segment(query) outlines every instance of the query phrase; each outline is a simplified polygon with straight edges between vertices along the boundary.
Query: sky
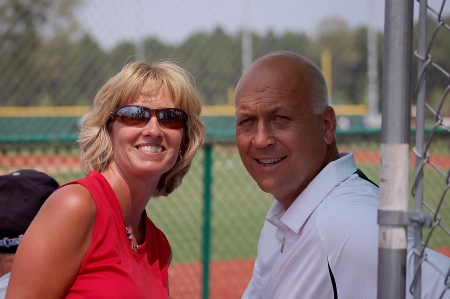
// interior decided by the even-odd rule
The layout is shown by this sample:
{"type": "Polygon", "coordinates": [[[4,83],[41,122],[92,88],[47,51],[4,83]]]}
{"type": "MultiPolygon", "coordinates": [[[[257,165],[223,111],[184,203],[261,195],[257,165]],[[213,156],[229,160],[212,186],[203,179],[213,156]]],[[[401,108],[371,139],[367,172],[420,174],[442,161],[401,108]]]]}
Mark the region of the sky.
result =
{"type": "MultiPolygon", "coordinates": [[[[276,34],[280,34],[288,31],[296,33],[306,33],[312,38],[316,35],[320,23],[336,16],[346,21],[350,28],[370,25],[380,31],[384,29],[384,0],[86,0],[78,9],[76,15],[85,31],[97,40],[103,48],[110,49],[122,41],[136,42],[149,37],[154,37],[166,43],[179,44],[195,33],[201,32],[208,33],[220,26],[227,34],[237,34],[244,26],[261,35],[265,34],[270,30],[276,34]]],[[[428,0],[429,5],[438,8],[443,0],[428,0]]],[[[419,6],[418,1],[414,1],[415,15],[419,6]]],[[[450,4],[445,8],[450,12],[450,4]]]]}
{"type": "Polygon", "coordinates": [[[304,32],[313,37],[320,22],[331,17],[339,17],[345,20],[351,28],[366,25],[370,19],[378,30],[383,30],[384,20],[384,1],[376,0],[229,0],[85,0],[84,4],[78,9],[77,16],[86,32],[90,33],[104,48],[109,49],[122,41],[134,41],[151,37],[155,37],[166,43],[177,44],[182,42],[194,33],[203,32],[208,33],[220,26],[227,34],[237,34],[242,27],[246,26],[258,34],[265,34],[270,30],[279,35],[287,31],[298,33],[304,32]]]}

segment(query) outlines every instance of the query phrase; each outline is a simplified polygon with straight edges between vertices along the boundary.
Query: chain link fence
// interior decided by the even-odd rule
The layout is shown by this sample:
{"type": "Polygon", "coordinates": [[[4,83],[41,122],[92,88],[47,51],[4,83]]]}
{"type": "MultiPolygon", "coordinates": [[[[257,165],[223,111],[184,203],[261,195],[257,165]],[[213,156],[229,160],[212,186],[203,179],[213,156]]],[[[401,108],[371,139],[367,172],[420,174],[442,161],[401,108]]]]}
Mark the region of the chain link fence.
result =
{"type": "Polygon", "coordinates": [[[450,88],[450,64],[435,59],[440,56],[436,51],[436,47],[445,47],[448,54],[450,47],[439,42],[439,36],[450,40],[450,27],[449,22],[445,20],[443,13],[447,1],[440,1],[433,3],[421,0],[419,11],[418,38],[417,49],[415,55],[418,61],[417,80],[414,97],[416,101],[416,125],[415,146],[413,150],[415,157],[415,174],[411,193],[414,197],[415,204],[414,211],[421,212],[423,206],[427,212],[432,213],[432,221],[429,228],[423,230],[419,227],[415,229],[415,246],[413,251],[415,259],[415,278],[409,288],[410,292],[414,294],[414,298],[421,298],[421,271],[423,263],[429,264],[445,278],[446,289],[442,292],[440,299],[450,290],[450,269],[441,269],[436,263],[429,259],[425,249],[437,241],[448,240],[450,235],[450,221],[445,213],[449,206],[447,191],[450,189],[450,164],[443,157],[448,155],[450,131],[450,115],[448,109],[450,102],[448,95],[450,88]],[[431,197],[424,192],[424,187],[431,184],[437,189],[431,197]],[[429,90],[429,86],[440,84],[440,93],[432,94],[429,90]],[[428,77],[433,73],[436,74],[436,81],[429,81],[428,77]]]}
{"type": "MultiPolygon", "coordinates": [[[[275,1],[236,0],[224,2],[206,3],[197,0],[189,3],[179,0],[167,4],[137,0],[128,1],[112,0],[107,2],[100,0],[2,0],[0,6],[0,106],[69,106],[90,105],[96,91],[126,63],[136,60],[158,61],[171,60],[178,62],[192,73],[197,82],[197,89],[204,105],[225,105],[233,103],[233,89],[247,63],[269,52],[279,50],[289,50],[301,53],[321,66],[323,51],[328,51],[331,55],[330,77],[333,99],[336,104],[364,104],[366,100],[367,48],[367,18],[376,19],[378,26],[378,46],[382,45],[382,6],[372,9],[368,4],[372,1],[356,1],[345,10],[352,18],[336,15],[331,8],[336,5],[342,11],[341,5],[332,4],[326,17],[322,12],[324,8],[311,0],[301,2],[289,0],[282,5],[275,1]],[[322,17],[311,20],[316,15],[322,17]]],[[[381,55],[376,62],[381,66],[381,55]]]]}
{"type": "MultiPolygon", "coordinates": [[[[31,168],[48,173],[62,184],[86,175],[80,165],[79,152],[75,143],[79,130],[79,119],[88,110],[97,90],[127,62],[139,59],[151,61],[174,60],[191,72],[196,79],[198,92],[204,105],[202,116],[207,128],[207,143],[199,152],[181,186],[170,196],[151,199],[147,208],[150,217],[166,234],[173,248],[173,260],[169,270],[171,297],[178,298],[240,298],[251,277],[260,231],[274,197],[262,192],[248,174],[239,158],[234,139],[234,113],[233,106],[234,88],[250,55],[250,60],[272,51],[289,50],[303,54],[322,67],[329,85],[340,128],[337,137],[340,151],[353,150],[358,167],[375,182],[379,183],[380,161],[380,128],[369,129],[365,120],[369,98],[367,94],[369,65],[367,24],[348,23],[344,18],[329,16],[314,29],[304,33],[307,23],[297,16],[307,9],[309,14],[319,14],[308,1],[287,1],[284,6],[252,1],[236,1],[228,22],[243,23],[235,28],[220,22],[177,39],[163,34],[143,34],[139,26],[154,27],[162,32],[175,24],[183,31],[183,18],[200,22],[208,15],[218,15],[226,4],[193,2],[189,11],[180,11],[181,4],[176,1],[165,11],[157,4],[140,1],[137,8],[119,1],[37,0],[0,0],[0,155],[0,174],[10,173],[18,169],[31,168]],[[276,20],[277,13],[299,25],[293,30],[257,30],[253,28],[257,14],[264,12],[260,6],[272,5],[271,11],[260,18],[276,20]],[[243,17],[244,2],[253,16],[246,21],[243,17]],[[250,53],[243,53],[243,48],[249,49],[243,38],[250,36],[250,53]],[[101,35],[110,35],[115,42],[100,41],[101,35]]],[[[426,64],[427,84],[431,100],[427,105],[436,115],[426,118],[433,129],[424,128],[426,146],[423,152],[417,151],[423,175],[423,198],[430,199],[429,206],[436,212],[435,225],[424,238],[426,246],[448,254],[450,243],[445,227],[450,227],[450,208],[443,202],[449,183],[449,175],[443,169],[450,168],[450,148],[448,138],[442,131],[449,131],[445,116],[450,116],[450,108],[444,104],[449,89],[448,28],[437,9],[433,23],[441,28],[426,53],[416,56],[426,64]]],[[[375,56],[375,68],[382,69],[383,31],[377,29],[371,51],[375,56]]],[[[345,7],[354,16],[381,17],[368,15],[369,1],[357,1],[345,7]]],[[[375,87],[375,115],[380,109],[381,83],[375,87]]],[[[381,82],[382,73],[372,70],[371,82],[381,82]]],[[[410,181],[414,180],[414,156],[411,155],[410,181]]]]}

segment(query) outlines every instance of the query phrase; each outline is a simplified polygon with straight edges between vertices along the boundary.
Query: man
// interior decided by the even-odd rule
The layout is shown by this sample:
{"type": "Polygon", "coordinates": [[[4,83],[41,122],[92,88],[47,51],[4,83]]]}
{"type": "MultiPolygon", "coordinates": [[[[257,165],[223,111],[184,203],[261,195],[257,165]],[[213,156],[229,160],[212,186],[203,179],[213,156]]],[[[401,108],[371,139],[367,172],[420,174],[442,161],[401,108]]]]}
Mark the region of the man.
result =
{"type": "Polygon", "coordinates": [[[236,88],[236,135],[238,149],[244,166],[262,190],[272,194],[276,199],[268,213],[260,237],[253,276],[242,298],[377,298],[377,276],[378,236],[377,214],[379,193],[378,187],[356,168],[353,152],[339,153],[335,139],[336,120],[333,108],[329,106],[326,83],[319,69],[311,61],[300,55],[285,51],[268,54],[254,62],[243,75],[236,88]]]}
{"type": "Polygon", "coordinates": [[[10,174],[0,176],[0,298],[4,298],[10,275],[12,265],[16,251],[23,235],[45,201],[60,185],[51,177],[41,172],[27,169],[28,170],[20,170],[10,174]]]}

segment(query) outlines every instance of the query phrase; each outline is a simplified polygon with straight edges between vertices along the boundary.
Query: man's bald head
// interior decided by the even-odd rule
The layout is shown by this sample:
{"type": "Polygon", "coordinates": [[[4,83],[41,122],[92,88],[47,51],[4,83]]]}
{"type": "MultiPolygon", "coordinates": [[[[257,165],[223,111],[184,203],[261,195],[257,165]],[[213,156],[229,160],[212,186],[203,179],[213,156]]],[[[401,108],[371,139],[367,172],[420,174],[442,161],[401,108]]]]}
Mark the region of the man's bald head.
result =
{"type": "Polygon", "coordinates": [[[236,89],[236,93],[238,93],[242,84],[247,81],[247,78],[256,74],[260,75],[266,72],[271,74],[271,80],[275,78],[280,81],[280,84],[289,84],[294,88],[301,89],[307,98],[314,113],[319,114],[323,113],[328,105],[328,95],[326,82],[319,68],[313,62],[301,55],[293,52],[285,51],[278,51],[264,56],[255,61],[245,72],[239,82],[236,89]]]}

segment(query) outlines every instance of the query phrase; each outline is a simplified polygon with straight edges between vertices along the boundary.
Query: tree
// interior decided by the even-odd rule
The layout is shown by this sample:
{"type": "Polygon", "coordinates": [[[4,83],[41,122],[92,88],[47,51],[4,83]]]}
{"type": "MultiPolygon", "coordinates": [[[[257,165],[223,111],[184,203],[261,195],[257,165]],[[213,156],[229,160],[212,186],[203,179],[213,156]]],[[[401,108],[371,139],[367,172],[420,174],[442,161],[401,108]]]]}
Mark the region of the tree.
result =
{"type": "Polygon", "coordinates": [[[179,46],[178,51],[173,54],[186,64],[186,68],[190,71],[196,80],[199,93],[204,104],[211,105],[223,105],[228,103],[228,89],[236,85],[241,73],[241,42],[240,38],[226,35],[221,28],[217,28],[210,34],[201,33],[194,35],[179,46]]]}
{"type": "Polygon", "coordinates": [[[57,36],[68,35],[76,28],[75,22],[70,12],[79,0],[4,0],[0,5],[0,64],[2,71],[0,75],[0,96],[2,100],[2,105],[35,105],[35,95],[42,90],[40,83],[42,76],[40,66],[44,60],[48,59],[45,52],[45,42],[57,36]]]}
{"type": "Polygon", "coordinates": [[[356,104],[363,103],[365,96],[367,73],[367,36],[366,29],[354,32],[349,29],[347,24],[344,20],[337,18],[331,18],[324,21],[319,27],[320,36],[317,40],[320,51],[327,49],[332,53],[332,91],[333,98],[339,99],[342,103],[351,104],[356,104]]]}
{"type": "MultiPolygon", "coordinates": [[[[450,82],[449,77],[445,73],[450,74],[450,61],[448,58],[448,54],[450,47],[450,31],[444,25],[444,23],[439,23],[436,19],[429,16],[427,22],[427,47],[428,57],[434,65],[438,65],[440,69],[429,63],[426,68],[426,91],[427,89],[426,101],[436,112],[443,101],[447,103],[441,107],[440,116],[450,116],[450,107],[449,103],[450,94],[447,94],[446,99],[444,99],[445,89],[448,88],[450,82]],[[431,42],[431,37],[435,37],[431,42]]],[[[413,85],[413,92],[416,90],[418,78],[417,64],[419,58],[413,55],[412,79],[413,85]]],[[[413,49],[418,49],[418,24],[415,24],[414,29],[413,49]]],[[[413,104],[415,104],[417,99],[416,94],[412,94],[413,104]]],[[[432,118],[434,117],[431,113],[426,116],[432,118]]],[[[443,19],[449,19],[449,17],[443,17],[443,19]]]]}

